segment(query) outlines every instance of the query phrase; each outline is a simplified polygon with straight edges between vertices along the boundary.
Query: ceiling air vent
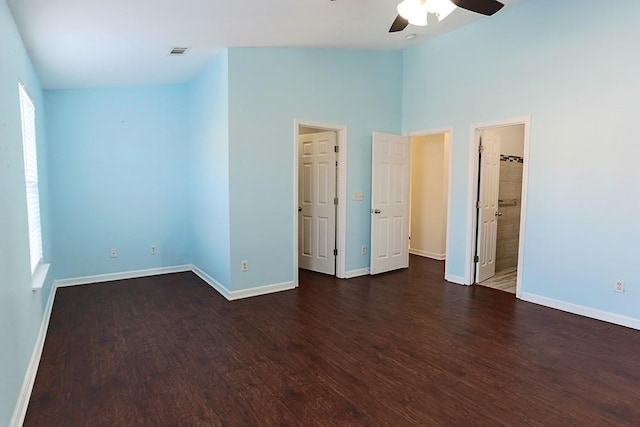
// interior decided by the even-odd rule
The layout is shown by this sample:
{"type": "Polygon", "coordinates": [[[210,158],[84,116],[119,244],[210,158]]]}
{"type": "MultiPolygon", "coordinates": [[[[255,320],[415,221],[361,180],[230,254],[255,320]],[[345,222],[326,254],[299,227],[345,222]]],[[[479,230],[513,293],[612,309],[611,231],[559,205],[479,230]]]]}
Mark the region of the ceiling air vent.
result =
{"type": "Polygon", "coordinates": [[[190,48],[186,47],[173,47],[169,53],[169,55],[176,56],[184,55],[187,51],[190,48]]]}

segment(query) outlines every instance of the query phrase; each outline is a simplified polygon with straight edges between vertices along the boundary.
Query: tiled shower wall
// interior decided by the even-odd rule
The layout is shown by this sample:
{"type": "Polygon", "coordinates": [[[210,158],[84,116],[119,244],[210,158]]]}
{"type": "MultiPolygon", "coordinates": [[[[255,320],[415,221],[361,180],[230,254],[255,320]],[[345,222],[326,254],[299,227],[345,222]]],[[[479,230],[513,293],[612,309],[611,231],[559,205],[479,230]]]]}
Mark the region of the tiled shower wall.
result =
{"type": "Polygon", "coordinates": [[[523,161],[522,157],[501,155],[500,170],[499,199],[499,210],[502,214],[498,221],[496,259],[496,271],[500,271],[511,268],[517,267],[519,238],[520,216],[523,168],[523,161]]]}

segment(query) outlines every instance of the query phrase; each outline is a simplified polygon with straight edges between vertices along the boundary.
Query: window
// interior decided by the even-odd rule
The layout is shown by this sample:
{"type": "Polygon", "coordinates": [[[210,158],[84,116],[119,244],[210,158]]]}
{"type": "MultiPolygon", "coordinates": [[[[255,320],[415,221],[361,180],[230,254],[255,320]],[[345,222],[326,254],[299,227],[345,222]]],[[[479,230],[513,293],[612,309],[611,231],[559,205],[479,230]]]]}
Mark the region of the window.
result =
{"type": "Polygon", "coordinates": [[[22,134],[24,158],[24,164],[28,218],[29,243],[31,268],[32,275],[34,274],[41,263],[43,258],[41,225],[40,216],[40,207],[38,183],[38,173],[36,143],[35,120],[35,110],[33,102],[23,84],[19,82],[19,87],[22,127],[22,134]]]}

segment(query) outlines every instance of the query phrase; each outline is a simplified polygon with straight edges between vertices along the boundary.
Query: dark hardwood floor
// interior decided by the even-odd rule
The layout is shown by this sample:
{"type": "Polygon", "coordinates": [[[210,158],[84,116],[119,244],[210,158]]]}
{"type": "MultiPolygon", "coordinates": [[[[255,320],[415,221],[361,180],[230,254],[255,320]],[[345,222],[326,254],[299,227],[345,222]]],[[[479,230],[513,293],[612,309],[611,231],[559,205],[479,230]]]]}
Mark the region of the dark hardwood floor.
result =
{"type": "Polygon", "coordinates": [[[488,288],[447,284],[443,279],[443,263],[412,256],[409,270],[345,281],[304,271],[300,273],[301,285],[297,290],[229,302],[191,273],[177,274],[58,289],[45,346],[26,418],[25,426],[340,425],[624,425],[640,425],[640,332],[515,300],[511,294],[488,288]]]}

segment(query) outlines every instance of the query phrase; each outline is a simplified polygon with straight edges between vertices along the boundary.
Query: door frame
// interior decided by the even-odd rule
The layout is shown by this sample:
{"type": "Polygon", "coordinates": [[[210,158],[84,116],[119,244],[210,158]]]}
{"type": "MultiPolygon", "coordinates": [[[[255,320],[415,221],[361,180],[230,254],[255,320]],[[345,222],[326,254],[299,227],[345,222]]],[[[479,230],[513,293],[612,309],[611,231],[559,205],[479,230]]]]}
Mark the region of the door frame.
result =
{"type": "Polygon", "coordinates": [[[299,285],[298,271],[299,267],[298,256],[298,241],[299,237],[298,222],[298,191],[299,169],[298,165],[299,147],[298,135],[300,126],[314,128],[324,131],[335,131],[337,136],[336,142],[339,148],[338,157],[337,179],[338,203],[336,219],[336,248],[338,252],[336,259],[336,278],[346,278],[346,215],[347,193],[347,126],[343,125],[302,119],[294,119],[293,150],[293,213],[293,275],[295,286],[299,285]]]}
{"type": "Polygon", "coordinates": [[[465,285],[473,285],[474,278],[475,264],[473,257],[475,253],[477,244],[476,225],[477,225],[476,202],[478,193],[479,165],[479,138],[481,130],[516,125],[524,125],[523,170],[520,217],[518,265],[516,284],[516,297],[521,299],[521,288],[524,265],[524,257],[526,226],[527,204],[528,197],[529,157],[531,116],[522,116],[512,118],[471,124],[469,138],[468,186],[467,237],[465,271],[465,285]]]}
{"type": "MultiPolygon", "coordinates": [[[[447,197],[447,211],[445,253],[445,280],[451,281],[448,267],[450,256],[450,230],[452,190],[452,177],[453,165],[452,161],[453,155],[453,137],[454,135],[453,126],[446,126],[448,127],[433,128],[422,130],[414,131],[403,134],[404,136],[411,137],[429,136],[443,134],[448,134],[449,138],[448,147],[448,159],[446,160],[448,164],[447,197]]],[[[411,209],[410,207],[409,219],[410,221],[411,209]]],[[[411,179],[409,184],[411,186],[411,179]]]]}

